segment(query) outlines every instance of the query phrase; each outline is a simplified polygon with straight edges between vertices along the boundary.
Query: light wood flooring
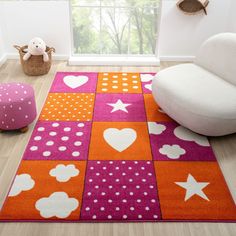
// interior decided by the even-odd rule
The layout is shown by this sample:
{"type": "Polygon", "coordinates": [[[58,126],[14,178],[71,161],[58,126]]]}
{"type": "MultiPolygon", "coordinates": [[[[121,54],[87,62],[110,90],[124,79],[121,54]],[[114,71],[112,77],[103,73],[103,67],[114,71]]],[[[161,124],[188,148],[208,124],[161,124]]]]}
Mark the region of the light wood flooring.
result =
{"type": "MultiPolygon", "coordinates": [[[[149,236],[154,235],[167,236],[171,235],[186,236],[193,236],[197,235],[206,236],[214,236],[227,235],[236,236],[236,224],[228,223],[93,223],[4,223],[0,223],[0,236],[55,236],[66,235],[88,236],[92,235],[97,236],[149,236]]],[[[123,67],[74,66],[67,66],[66,61],[58,61],[54,63],[49,74],[38,77],[30,77],[25,75],[22,71],[18,60],[8,60],[0,69],[0,82],[8,82],[12,81],[25,82],[31,84],[35,89],[38,114],[40,112],[53,79],[54,75],[57,71],[114,71],[137,72],[157,72],[161,67],[123,67]]],[[[27,144],[33,129],[35,122],[30,127],[29,131],[25,134],[11,133],[4,133],[0,134],[0,207],[2,204],[22,156],[24,150],[27,144]]],[[[211,138],[211,143],[231,192],[236,203],[236,134],[218,138],[211,138]]],[[[162,62],[161,69],[178,63],[162,62]]]]}

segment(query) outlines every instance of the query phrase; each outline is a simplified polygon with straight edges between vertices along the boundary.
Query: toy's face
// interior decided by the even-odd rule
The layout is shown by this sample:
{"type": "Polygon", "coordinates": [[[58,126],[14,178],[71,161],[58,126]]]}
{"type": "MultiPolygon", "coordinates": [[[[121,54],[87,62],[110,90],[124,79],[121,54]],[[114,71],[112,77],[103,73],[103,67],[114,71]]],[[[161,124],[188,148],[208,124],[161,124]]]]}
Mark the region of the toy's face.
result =
{"type": "Polygon", "coordinates": [[[29,50],[32,55],[41,55],[46,49],[46,45],[44,41],[42,39],[38,38],[35,38],[31,40],[28,46],[29,50]]]}

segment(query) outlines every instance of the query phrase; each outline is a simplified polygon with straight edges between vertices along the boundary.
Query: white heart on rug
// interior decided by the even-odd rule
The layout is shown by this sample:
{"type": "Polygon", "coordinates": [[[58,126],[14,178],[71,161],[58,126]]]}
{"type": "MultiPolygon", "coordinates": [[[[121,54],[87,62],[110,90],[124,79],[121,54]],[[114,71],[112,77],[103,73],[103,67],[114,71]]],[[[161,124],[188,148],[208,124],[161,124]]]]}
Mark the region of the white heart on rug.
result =
{"type": "Polygon", "coordinates": [[[137,135],[136,131],[130,128],[125,128],[120,130],[115,128],[109,128],[104,131],[103,136],[105,140],[111,147],[119,152],[121,152],[123,151],[132,145],[135,141],[137,137],[137,135]]]}
{"type": "Polygon", "coordinates": [[[152,84],[145,84],[145,86],[144,87],[149,90],[152,91],[152,84]]]}
{"type": "Polygon", "coordinates": [[[65,76],[63,79],[63,82],[69,87],[73,89],[77,88],[83,85],[88,82],[89,78],[86,76],[81,75],[79,76],[67,75],[69,76],[65,76]]]}
{"type": "Polygon", "coordinates": [[[148,82],[153,80],[154,76],[150,74],[141,74],[140,77],[141,77],[141,81],[144,82],[148,82]]]}

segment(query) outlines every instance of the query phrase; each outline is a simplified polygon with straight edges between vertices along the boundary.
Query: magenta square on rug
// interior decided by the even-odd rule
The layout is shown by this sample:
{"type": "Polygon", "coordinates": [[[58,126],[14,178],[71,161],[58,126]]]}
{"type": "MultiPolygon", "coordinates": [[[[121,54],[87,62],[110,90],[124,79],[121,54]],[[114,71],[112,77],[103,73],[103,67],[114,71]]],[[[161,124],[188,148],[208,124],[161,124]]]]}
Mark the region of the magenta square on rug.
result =
{"type": "Polygon", "coordinates": [[[56,93],[60,92],[73,93],[79,92],[84,93],[94,93],[96,89],[96,88],[98,73],[88,72],[58,72],[55,77],[54,81],[50,90],[51,93],[56,93]]]}
{"type": "Polygon", "coordinates": [[[216,159],[212,149],[207,138],[204,136],[199,135],[193,132],[174,122],[148,122],[148,125],[152,152],[154,160],[168,161],[172,160],[177,161],[216,161],[216,159]]]}
{"type": "Polygon", "coordinates": [[[151,88],[153,77],[154,77],[156,73],[140,73],[140,77],[142,86],[143,93],[147,94],[151,94],[152,92],[152,88],[151,88]]]}
{"type": "Polygon", "coordinates": [[[91,122],[65,122],[55,121],[57,122],[49,121],[39,121],[36,125],[31,138],[24,154],[24,159],[27,160],[87,160],[88,156],[88,149],[90,137],[91,129],[91,122]]]}
{"type": "Polygon", "coordinates": [[[95,106],[94,111],[94,121],[131,121],[135,122],[140,121],[146,121],[146,119],[144,103],[143,95],[141,94],[96,94],[95,106]]]}
{"type": "Polygon", "coordinates": [[[157,188],[156,184],[154,166],[152,161],[88,161],[87,170],[81,215],[81,220],[112,220],[137,221],[161,219],[161,215],[157,192],[157,188]]]}

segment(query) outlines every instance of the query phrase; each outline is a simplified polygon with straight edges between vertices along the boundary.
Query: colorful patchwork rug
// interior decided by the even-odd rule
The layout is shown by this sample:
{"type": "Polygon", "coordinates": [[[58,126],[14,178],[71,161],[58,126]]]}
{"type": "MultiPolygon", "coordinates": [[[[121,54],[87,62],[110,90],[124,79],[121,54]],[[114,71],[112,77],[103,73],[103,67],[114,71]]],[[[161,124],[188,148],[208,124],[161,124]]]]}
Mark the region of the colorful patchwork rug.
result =
{"type": "Polygon", "coordinates": [[[95,73],[59,72],[56,76],[38,121],[35,127],[10,190],[0,214],[0,221],[35,221],[52,222],[56,221],[71,222],[105,222],[184,221],[205,221],[236,222],[236,207],[207,138],[194,133],[178,124],[168,117],[160,107],[154,102],[151,92],[151,84],[154,74],[150,73],[95,73]]]}

